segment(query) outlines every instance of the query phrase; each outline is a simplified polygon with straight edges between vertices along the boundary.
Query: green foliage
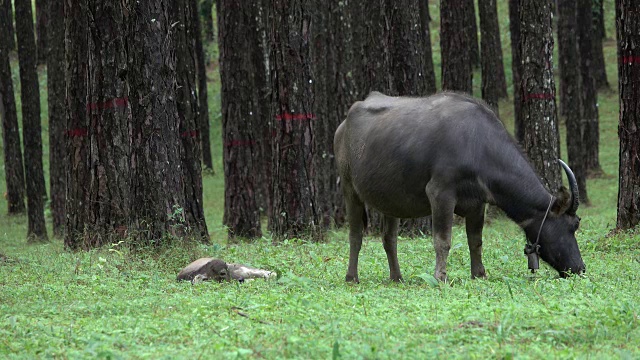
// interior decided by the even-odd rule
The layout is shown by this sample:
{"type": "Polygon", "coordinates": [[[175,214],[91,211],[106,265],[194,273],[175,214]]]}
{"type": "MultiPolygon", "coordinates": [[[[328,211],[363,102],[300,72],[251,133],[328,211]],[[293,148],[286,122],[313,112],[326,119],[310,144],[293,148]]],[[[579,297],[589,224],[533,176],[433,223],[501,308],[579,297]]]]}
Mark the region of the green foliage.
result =
{"type": "MultiPolygon", "coordinates": [[[[449,263],[450,284],[437,283],[432,276],[435,260],[431,239],[400,239],[398,248],[405,284],[390,283],[386,258],[379,237],[366,237],[360,259],[360,284],[344,283],[348,255],[347,232],[341,229],[328,233],[326,242],[318,243],[289,239],[274,246],[268,237],[252,243],[228,244],[222,221],[224,190],[221,156],[219,79],[212,68],[210,86],[214,171],[204,177],[205,212],[213,244],[171,242],[167,247],[130,251],[122,242],[87,252],[67,253],[59,239],[47,244],[28,245],[25,238],[27,223],[25,216],[6,217],[6,199],[0,198],[0,320],[0,358],[220,358],[231,359],[256,358],[344,359],[359,358],[640,358],[640,250],[637,231],[610,234],[615,224],[617,193],[617,92],[600,93],[601,137],[601,162],[608,176],[588,181],[592,207],[581,207],[582,224],[577,236],[587,268],[586,276],[561,279],[545,264],[537,274],[529,274],[522,251],[525,239],[516,225],[503,218],[492,219],[485,229],[484,259],[488,274],[487,280],[470,280],[469,261],[464,228],[455,226],[449,263]],[[257,280],[243,284],[175,282],[175,276],[182,267],[203,255],[277,271],[280,278],[269,281],[257,280]]],[[[616,85],[615,44],[611,39],[605,43],[610,83],[616,85]]],[[[606,0],[607,34],[613,36],[613,1],[606,0]]],[[[499,104],[505,123],[512,124],[511,100],[499,104]]],[[[499,1],[501,27],[508,30],[506,1],[499,1]]],[[[506,69],[510,80],[509,40],[503,37],[506,69]]],[[[432,17],[437,20],[437,2],[431,2],[432,17]]],[[[4,169],[0,165],[0,189],[4,189],[4,169]]],[[[433,21],[433,36],[437,39],[437,21],[433,21]]],[[[46,117],[43,138],[47,152],[46,117]]],[[[439,50],[439,42],[434,40],[434,50],[439,50]]],[[[172,214],[179,219],[181,208],[172,214]]]]}

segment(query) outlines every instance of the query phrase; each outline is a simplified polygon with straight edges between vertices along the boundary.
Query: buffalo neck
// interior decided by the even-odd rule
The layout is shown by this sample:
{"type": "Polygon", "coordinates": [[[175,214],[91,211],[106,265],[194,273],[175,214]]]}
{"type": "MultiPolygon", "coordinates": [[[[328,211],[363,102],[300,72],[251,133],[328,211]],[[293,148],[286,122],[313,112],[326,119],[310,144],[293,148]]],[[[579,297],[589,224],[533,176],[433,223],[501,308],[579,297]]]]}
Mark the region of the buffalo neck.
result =
{"type": "Polygon", "coordinates": [[[495,166],[488,168],[486,180],[495,204],[506,213],[506,215],[522,227],[543,216],[547,209],[552,198],[552,196],[546,189],[528,161],[520,153],[519,156],[515,156],[502,164],[498,162],[495,166]]]}

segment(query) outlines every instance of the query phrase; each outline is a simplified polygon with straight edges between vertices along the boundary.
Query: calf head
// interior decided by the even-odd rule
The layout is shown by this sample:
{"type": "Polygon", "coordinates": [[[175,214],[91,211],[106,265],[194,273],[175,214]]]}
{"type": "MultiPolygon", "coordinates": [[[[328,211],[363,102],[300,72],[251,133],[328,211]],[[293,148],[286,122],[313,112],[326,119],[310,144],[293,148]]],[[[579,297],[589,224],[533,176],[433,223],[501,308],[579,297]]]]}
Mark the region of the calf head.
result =
{"type": "Polygon", "coordinates": [[[533,247],[537,254],[557,271],[561,277],[566,277],[569,272],[577,274],[584,272],[585,268],[575,236],[575,233],[579,226],[580,220],[576,213],[579,204],[577,182],[573,173],[565,163],[559,160],[567,175],[572,192],[563,187],[560,193],[551,200],[550,208],[543,218],[533,222],[532,227],[526,232],[529,245],[525,249],[525,253],[533,247]]]}

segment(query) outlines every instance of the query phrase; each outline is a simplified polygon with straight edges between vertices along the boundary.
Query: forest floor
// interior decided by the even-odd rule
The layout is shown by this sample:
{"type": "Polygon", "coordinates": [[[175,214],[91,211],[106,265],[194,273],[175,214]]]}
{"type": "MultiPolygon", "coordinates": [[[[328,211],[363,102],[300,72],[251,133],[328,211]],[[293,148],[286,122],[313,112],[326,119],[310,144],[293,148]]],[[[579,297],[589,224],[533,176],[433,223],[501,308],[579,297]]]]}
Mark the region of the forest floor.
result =
{"type": "MultiPolygon", "coordinates": [[[[449,269],[450,285],[432,280],[435,258],[431,238],[399,239],[398,252],[405,283],[389,282],[387,261],[379,238],[366,236],[360,258],[360,284],[344,283],[348,254],[347,234],[343,228],[330,232],[326,243],[313,243],[292,239],[273,246],[268,236],[254,243],[228,244],[222,222],[224,182],[220,139],[219,86],[218,74],[212,73],[210,102],[215,170],[204,175],[205,209],[213,244],[177,246],[133,254],[118,244],[87,252],[68,253],[59,238],[45,244],[29,245],[26,241],[27,216],[7,217],[4,197],[0,201],[0,358],[303,358],[390,358],[640,358],[640,235],[636,233],[612,234],[616,217],[618,158],[617,122],[618,114],[617,78],[615,40],[608,40],[605,44],[611,90],[599,93],[601,136],[600,158],[606,176],[588,181],[591,206],[579,208],[582,221],[577,237],[587,269],[585,276],[560,279],[555,271],[544,264],[536,274],[529,274],[523,254],[524,237],[517,225],[502,217],[489,221],[484,232],[484,257],[488,275],[487,280],[471,280],[464,227],[454,227],[449,269]],[[238,283],[176,283],[175,276],[184,265],[198,256],[211,256],[277,271],[278,280],[238,283]]],[[[46,81],[43,73],[41,78],[45,164],[48,168],[46,109],[46,81]]],[[[501,17],[507,75],[510,82],[510,58],[506,17],[501,17]]],[[[513,112],[510,100],[500,103],[502,119],[511,128],[513,112]]],[[[0,189],[5,189],[3,169],[0,162],[0,189]]],[[[612,19],[613,1],[607,0],[608,17],[612,19]]],[[[610,39],[615,33],[610,20],[607,29],[610,39]]],[[[501,15],[506,13],[506,2],[499,1],[501,15]]],[[[432,16],[437,17],[437,7],[432,5],[432,16]]],[[[440,43],[434,34],[434,50],[440,43]]],[[[438,51],[433,57],[439,69],[438,51]]]]}

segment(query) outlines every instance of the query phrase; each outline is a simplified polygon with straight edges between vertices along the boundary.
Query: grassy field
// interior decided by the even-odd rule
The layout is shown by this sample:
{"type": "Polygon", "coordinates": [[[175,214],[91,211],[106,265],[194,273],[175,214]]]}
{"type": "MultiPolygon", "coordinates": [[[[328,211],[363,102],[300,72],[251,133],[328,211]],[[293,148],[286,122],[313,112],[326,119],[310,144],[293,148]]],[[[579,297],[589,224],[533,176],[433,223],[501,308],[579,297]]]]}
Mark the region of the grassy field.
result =
{"type": "MultiPolygon", "coordinates": [[[[405,284],[389,283],[386,257],[379,238],[366,237],[360,259],[360,285],[344,283],[348,254],[347,234],[342,228],[331,232],[325,244],[291,240],[274,247],[268,237],[251,244],[227,244],[222,220],[224,183],[221,164],[218,76],[213,68],[210,102],[213,124],[215,172],[205,175],[205,210],[213,243],[205,246],[172,247],[153,252],[132,253],[118,244],[89,252],[71,253],[64,251],[61,240],[56,239],[47,244],[31,245],[26,244],[26,217],[7,217],[4,197],[0,202],[0,358],[203,358],[395,359],[402,358],[640,358],[640,246],[637,232],[609,235],[615,223],[617,194],[617,79],[615,40],[605,42],[609,77],[613,90],[600,92],[601,140],[601,161],[607,176],[588,181],[592,206],[578,210],[583,222],[577,236],[587,268],[586,276],[561,279],[546,265],[536,274],[528,273],[523,248],[525,238],[517,226],[504,218],[494,219],[485,229],[485,263],[489,279],[470,281],[468,252],[463,227],[454,227],[449,269],[450,285],[432,281],[435,258],[431,238],[400,239],[398,251],[405,284]],[[196,285],[175,282],[176,273],[187,263],[203,254],[274,270],[281,274],[277,280],[244,283],[204,283],[196,285]]],[[[506,124],[512,124],[511,100],[502,102],[500,112],[506,124]]],[[[510,81],[509,31],[503,32],[506,71],[510,81]]],[[[607,34],[613,37],[613,0],[607,0],[607,34]]],[[[507,30],[506,1],[499,1],[502,27],[507,30]]],[[[47,144],[46,101],[43,97],[43,141],[47,144]]],[[[434,30],[434,59],[439,69],[438,38],[434,30]]],[[[4,170],[0,165],[0,189],[5,189],[4,170]]],[[[41,87],[45,96],[46,82],[41,75],[41,87]]],[[[437,19],[437,6],[432,5],[432,16],[437,19]]],[[[475,74],[475,87],[479,87],[479,74],[475,74]]],[[[48,152],[45,146],[45,163],[48,167],[48,152]]]]}

